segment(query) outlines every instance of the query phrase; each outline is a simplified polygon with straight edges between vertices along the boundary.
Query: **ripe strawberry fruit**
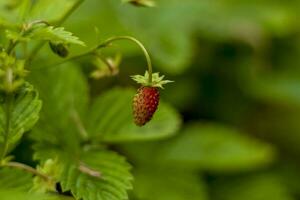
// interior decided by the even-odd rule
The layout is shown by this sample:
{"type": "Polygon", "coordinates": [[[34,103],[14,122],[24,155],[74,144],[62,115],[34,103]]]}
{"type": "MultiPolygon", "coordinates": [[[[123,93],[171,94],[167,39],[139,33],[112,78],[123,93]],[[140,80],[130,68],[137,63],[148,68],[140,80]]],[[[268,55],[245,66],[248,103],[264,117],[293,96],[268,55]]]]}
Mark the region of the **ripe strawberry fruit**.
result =
{"type": "Polygon", "coordinates": [[[151,120],[154,114],[158,107],[159,101],[159,92],[158,88],[163,88],[163,84],[164,84],[171,82],[173,82],[168,80],[163,80],[164,76],[159,76],[159,74],[154,72],[152,76],[152,80],[149,84],[149,75],[147,71],[146,72],[144,76],[138,75],[132,76],[133,80],[134,80],[142,85],[138,90],[133,99],[133,115],[135,124],[139,126],[143,126],[144,125],[151,120]]]}
{"type": "Polygon", "coordinates": [[[157,88],[153,87],[141,86],[138,90],[134,97],[133,102],[133,111],[134,121],[136,125],[141,126],[145,125],[148,121],[150,121],[153,115],[157,109],[159,102],[159,92],[157,88]]]}

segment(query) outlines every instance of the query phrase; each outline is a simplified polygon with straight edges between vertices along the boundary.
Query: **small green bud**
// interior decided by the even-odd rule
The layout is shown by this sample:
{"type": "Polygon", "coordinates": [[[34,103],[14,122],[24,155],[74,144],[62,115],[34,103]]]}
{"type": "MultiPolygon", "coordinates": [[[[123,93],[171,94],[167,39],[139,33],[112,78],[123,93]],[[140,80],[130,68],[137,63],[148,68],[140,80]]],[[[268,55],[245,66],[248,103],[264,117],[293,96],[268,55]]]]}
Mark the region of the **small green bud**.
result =
{"type": "Polygon", "coordinates": [[[53,53],[57,54],[59,56],[64,58],[67,57],[69,53],[67,45],[66,45],[62,43],[55,43],[49,42],[49,45],[53,53]]]}

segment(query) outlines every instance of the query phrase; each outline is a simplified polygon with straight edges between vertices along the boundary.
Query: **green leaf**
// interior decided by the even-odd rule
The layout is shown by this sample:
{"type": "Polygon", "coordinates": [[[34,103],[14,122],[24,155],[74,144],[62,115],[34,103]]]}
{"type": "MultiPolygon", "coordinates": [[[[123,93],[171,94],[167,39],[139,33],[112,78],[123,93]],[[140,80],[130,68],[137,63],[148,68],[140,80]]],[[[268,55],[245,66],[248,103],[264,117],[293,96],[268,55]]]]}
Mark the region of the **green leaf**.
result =
{"type": "Polygon", "coordinates": [[[39,40],[43,40],[50,41],[54,43],[74,44],[85,46],[84,42],[80,41],[78,37],[74,36],[73,33],[69,32],[64,29],[64,27],[42,26],[44,27],[40,27],[34,30],[33,31],[29,36],[32,39],[39,40]]]}
{"type": "Polygon", "coordinates": [[[13,189],[5,190],[4,191],[1,187],[0,191],[0,195],[2,199],[9,200],[74,200],[74,198],[61,195],[53,194],[39,194],[23,192],[17,191],[13,189]]]}
{"type": "Polygon", "coordinates": [[[1,176],[0,182],[0,186],[1,190],[8,190],[12,189],[18,191],[29,191],[31,188],[33,184],[33,178],[31,174],[26,172],[19,169],[15,169],[6,167],[2,167],[0,170],[0,178],[1,176]]]}
{"type": "Polygon", "coordinates": [[[30,79],[36,86],[36,87],[40,92],[40,96],[44,103],[39,122],[32,132],[31,136],[36,141],[43,143],[41,146],[45,145],[45,146],[53,144],[55,146],[73,151],[77,149],[80,141],[80,137],[84,137],[86,133],[82,132],[80,124],[81,119],[82,119],[87,108],[88,98],[88,92],[87,83],[83,75],[76,65],[70,63],[68,64],[60,65],[59,67],[49,68],[32,72],[30,79]]]}
{"type": "Polygon", "coordinates": [[[13,30],[7,30],[5,31],[6,35],[6,38],[13,41],[21,41],[25,42],[29,40],[29,38],[27,38],[21,35],[20,32],[13,30]]]}
{"type": "Polygon", "coordinates": [[[175,134],[178,129],[180,122],[180,118],[178,114],[174,109],[162,102],[154,115],[153,119],[146,125],[142,127],[138,127],[133,123],[132,108],[132,99],[135,92],[131,89],[123,89],[117,88],[107,92],[96,99],[90,109],[87,121],[87,128],[93,139],[96,140],[108,142],[121,142],[146,140],[150,140],[168,137],[175,134]]]}
{"type": "Polygon", "coordinates": [[[55,22],[59,20],[73,5],[75,1],[76,0],[35,0],[32,6],[30,13],[28,13],[31,20],[39,19],[44,20],[50,22],[55,22]]]}
{"type": "Polygon", "coordinates": [[[89,151],[76,155],[57,149],[53,149],[53,147],[44,147],[36,150],[35,158],[45,163],[45,161],[51,159],[56,161],[53,169],[46,169],[51,172],[51,176],[55,178],[55,180],[61,184],[63,192],[71,191],[72,194],[76,199],[91,200],[97,199],[102,200],[123,200],[128,199],[127,190],[132,189],[132,185],[131,182],[133,178],[130,172],[131,166],[126,161],[124,157],[112,151],[101,149],[97,151],[89,151]]]}
{"type": "Polygon", "coordinates": [[[30,130],[38,120],[41,107],[41,102],[39,99],[37,91],[33,89],[33,87],[28,83],[26,83],[16,91],[10,95],[5,94],[1,94],[0,99],[1,103],[0,108],[0,141],[5,141],[10,144],[14,143],[20,139],[25,132],[30,130]]]}
{"type": "MultiPolygon", "coordinates": [[[[55,167],[58,168],[56,178],[61,184],[63,192],[70,191],[74,195],[76,199],[91,200],[97,199],[100,200],[120,200],[127,199],[127,190],[132,188],[131,182],[132,176],[129,171],[131,167],[125,160],[123,157],[111,151],[102,150],[95,152],[86,152],[81,155],[79,160],[71,159],[73,156],[63,157],[59,157],[55,167]]],[[[64,152],[57,152],[61,156],[64,152]]]]}
{"type": "Polygon", "coordinates": [[[264,200],[268,199],[277,200],[292,200],[294,199],[290,193],[287,187],[283,184],[281,179],[277,174],[267,173],[261,173],[259,174],[249,175],[238,177],[233,177],[229,179],[218,179],[213,182],[211,192],[212,190],[212,198],[216,200],[264,200]]]}
{"type": "Polygon", "coordinates": [[[183,166],[189,168],[199,168],[214,172],[232,172],[255,169],[268,165],[274,160],[275,153],[273,147],[270,145],[259,141],[238,131],[228,127],[217,124],[195,124],[187,127],[181,135],[167,143],[161,153],[161,158],[165,163],[178,166],[183,166]]]}
{"type": "Polygon", "coordinates": [[[203,181],[195,174],[191,172],[182,171],[171,169],[165,169],[150,168],[146,169],[139,169],[134,173],[135,181],[133,194],[137,199],[146,200],[153,200],[151,199],[160,200],[207,200],[208,198],[205,189],[206,189],[203,181]]]}

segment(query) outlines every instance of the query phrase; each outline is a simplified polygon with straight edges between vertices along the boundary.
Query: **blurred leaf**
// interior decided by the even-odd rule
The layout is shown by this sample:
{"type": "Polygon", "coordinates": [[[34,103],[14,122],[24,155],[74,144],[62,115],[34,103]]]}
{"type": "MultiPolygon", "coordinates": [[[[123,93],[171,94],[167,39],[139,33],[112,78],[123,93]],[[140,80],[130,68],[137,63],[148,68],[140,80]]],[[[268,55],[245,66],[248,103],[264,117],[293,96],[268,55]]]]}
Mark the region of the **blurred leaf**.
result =
{"type": "Polygon", "coordinates": [[[33,89],[32,85],[26,83],[20,88],[19,88],[17,92],[12,94],[11,99],[8,99],[7,95],[2,93],[0,97],[1,104],[0,107],[0,141],[4,141],[6,140],[10,143],[14,143],[20,139],[25,132],[30,130],[38,120],[41,107],[41,102],[39,99],[37,91],[33,89]]]}
{"type": "Polygon", "coordinates": [[[0,186],[1,190],[12,190],[12,189],[16,191],[29,191],[32,187],[33,182],[33,178],[31,174],[27,172],[23,171],[19,169],[15,169],[4,167],[0,169],[0,178],[1,176],[0,182],[0,186]]]}
{"type": "Polygon", "coordinates": [[[139,169],[134,173],[135,181],[133,194],[137,199],[146,200],[153,200],[151,199],[160,200],[204,200],[208,199],[205,186],[201,179],[197,175],[190,172],[174,170],[172,169],[158,169],[154,167],[152,168],[143,169],[139,169]]]}
{"type": "Polygon", "coordinates": [[[293,200],[294,198],[289,194],[288,190],[277,175],[265,173],[260,174],[250,175],[247,176],[220,180],[214,182],[212,189],[213,193],[212,195],[213,199],[218,200],[264,200],[268,199],[277,200],[293,200]]]}
{"type": "Polygon", "coordinates": [[[80,139],[80,134],[84,134],[80,127],[81,120],[85,113],[88,101],[88,92],[86,80],[76,65],[70,63],[62,65],[56,67],[33,71],[30,78],[40,92],[40,96],[44,103],[44,106],[41,113],[41,117],[40,121],[32,132],[32,138],[36,141],[43,143],[45,146],[53,144],[61,148],[67,149],[72,152],[77,149],[80,139]]]}
{"type": "Polygon", "coordinates": [[[161,159],[168,164],[185,167],[198,168],[214,172],[234,172],[259,168],[267,165],[274,160],[274,150],[272,146],[245,135],[238,131],[222,125],[214,124],[195,124],[187,127],[182,134],[167,143],[161,154],[161,159]]]}
{"type": "Polygon", "coordinates": [[[255,98],[259,100],[267,102],[280,104],[284,105],[287,104],[299,106],[300,104],[300,93],[298,89],[300,86],[300,81],[299,77],[296,78],[291,76],[285,75],[282,73],[279,74],[273,73],[269,74],[258,74],[253,77],[247,77],[243,76],[244,80],[243,79],[244,86],[244,91],[251,95],[255,98]]]}
{"type": "Polygon", "coordinates": [[[116,88],[105,93],[97,98],[91,107],[89,113],[89,117],[87,123],[88,130],[94,140],[109,142],[122,142],[146,140],[150,140],[167,137],[175,134],[178,129],[180,122],[179,114],[172,108],[164,103],[160,104],[158,109],[153,118],[148,124],[142,127],[138,127],[133,123],[132,108],[132,100],[135,92],[131,89],[124,89],[116,88]]]}
{"type": "Polygon", "coordinates": [[[32,20],[40,19],[41,20],[45,20],[51,22],[56,21],[62,17],[73,5],[75,1],[76,0],[36,0],[32,5],[32,7],[30,13],[28,13],[29,17],[28,18],[32,20]]]}

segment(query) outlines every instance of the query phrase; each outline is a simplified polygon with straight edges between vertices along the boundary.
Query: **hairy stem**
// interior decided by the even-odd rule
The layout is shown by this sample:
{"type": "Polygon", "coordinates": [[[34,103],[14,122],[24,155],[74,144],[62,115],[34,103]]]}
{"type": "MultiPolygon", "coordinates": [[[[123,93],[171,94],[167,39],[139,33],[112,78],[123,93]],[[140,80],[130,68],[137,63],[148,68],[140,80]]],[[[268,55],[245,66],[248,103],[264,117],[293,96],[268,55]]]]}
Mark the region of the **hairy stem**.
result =
{"type": "Polygon", "coordinates": [[[1,165],[3,166],[15,168],[21,169],[33,174],[42,178],[47,181],[51,179],[52,178],[48,176],[42,173],[41,173],[34,168],[31,167],[22,163],[14,162],[8,162],[1,165]]]}

